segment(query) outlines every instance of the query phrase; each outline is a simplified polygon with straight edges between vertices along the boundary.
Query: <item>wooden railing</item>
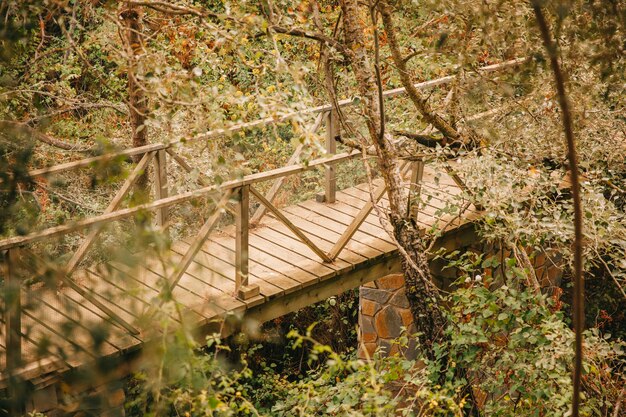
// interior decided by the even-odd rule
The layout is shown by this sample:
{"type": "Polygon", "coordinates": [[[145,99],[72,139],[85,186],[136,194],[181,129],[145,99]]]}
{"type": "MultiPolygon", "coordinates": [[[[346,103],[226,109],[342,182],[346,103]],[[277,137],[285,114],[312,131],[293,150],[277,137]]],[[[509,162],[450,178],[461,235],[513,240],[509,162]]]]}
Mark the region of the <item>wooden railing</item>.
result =
{"type": "MultiPolygon", "coordinates": [[[[213,196],[220,199],[213,211],[195,236],[188,249],[169,277],[169,289],[176,287],[196,255],[200,250],[229,202],[235,200],[236,255],[234,295],[244,300],[259,295],[259,287],[249,285],[248,237],[251,224],[257,224],[268,210],[286,226],[324,262],[333,262],[342,251],[386,191],[383,185],[372,191],[372,200],[362,208],[328,253],[324,252],[272,203],[287,177],[320,167],[325,168],[324,195],[317,200],[327,203],[334,203],[336,191],[335,165],[361,156],[360,152],[355,151],[336,154],[335,138],[340,134],[337,115],[330,104],[288,114],[278,118],[268,118],[213,131],[197,136],[191,140],[205,139],[286,120],[294,116],[315,113],[319,114],[310,130],[315,133],[322,124],[326,124],[326,149],[329,156],[302,164],[298,163],[304,145],[298,146],[286,166],[269,171],[247,175],[242,178],[215,185],[207,178],[201,176],[196,180],[201,188],[170,196],[168,192],[168,159],[188,172],[194,171],[189,163],[175,150],[176,146],[190,140],[161,144],[153,144],[30,171],[30,177],[42,177],[91,166],[96,163],[118,158],[139,155],[143,155],[102,214],[28,234],[0,240],[0,248],[5,289],[6,362],[8,371],[21,363],[21,307],[19,274],[15,273],[21,253],[29,253],[25,246],[44,240],[88,229],[89,232],[60,275],[64,283],[75,290],[131,333],[138,333],[137,329],[102,303],[88,290],[75,283],[71,276],[107,224],[132,217],[141,212],[155,212],[155,223],[166,232],[169,222],[169,208],[198,198],[213,196]],[[122,202],[151,163],[154,165],[154,201],[121,209],[122,202]],[[265,196],[255,188],[256,184],[265,181],[274,181],[265,196]],[[262,204],[250,218],[250,194],[262,204]]],[[[418,194],[424,165],[422,159],[408,162],[407,167],[411,172],[409,205],[418,194]]],[[[426,89],[452,82],[455,77],[449,76],[415,85],[419,89],[426,89]]],[[[483,68],[479,72],[490,72],[520,64],[524,60],[515,60],[483,68]]],[[[404,88],[384,92],[385,98],[405,93],[404,88]]],[[[341,107],[353,105],[357,100],[349,99],[337,103],[341,107]]],[[[411,206],[409,210],[415,217],[418,206],[411,206]]]]}

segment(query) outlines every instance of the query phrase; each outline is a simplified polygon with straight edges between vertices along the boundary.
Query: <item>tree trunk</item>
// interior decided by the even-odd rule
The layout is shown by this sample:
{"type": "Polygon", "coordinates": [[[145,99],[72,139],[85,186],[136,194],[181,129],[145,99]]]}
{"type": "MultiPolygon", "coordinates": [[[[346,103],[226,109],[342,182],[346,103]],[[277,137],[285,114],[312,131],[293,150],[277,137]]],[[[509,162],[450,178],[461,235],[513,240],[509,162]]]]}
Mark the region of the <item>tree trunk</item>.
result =
{"type": "Polygon", "coordinates": [[[345,41],[351,53],[351,63],[358,85],[359,93],[363,101],[363,109],[370,138],[375,148],[381,175],[386,184],[390,208],[389,220],[393,228],[395,237],[401,249],[407,256],[403,257],[403,268],[406,284],[406,290],[419,336],[420,347],[428,358],[434,359],[433,344],[444,341],[445,320],[440,305],[440,298],[438,292],[432,283],[419,231],[415,224],[408,217],[408,197],[400,173],[400,168],[395,149],[390,135],[381,130],[381,111],[378,99],[376,78],[368,54],[364,24],[360,17],[357,0],[342,0],[341,5],[343,18],[345,41]]]}
{"type": "MultiPolygon", "coordinates": [[[[124,23],[125,31],[124,36],[127,38],[122,40],[127,44],[128,64],[128,83],[129,103],[128,101],[132,134],[132,147],[139,147],[147,144],[146,135],[146,128],[145,124],[147,112],[147,105],[145,95],[139,84],[137,79],[138,67],[137,63],[142,51],[142,29],[141,16],[142,12],[139,7],[129,4],[127,8],[122,11],[120,15],[124,23]]],[[[147,173],[145,173],[137,179],[137,189],[145,192],[147,188],[147,173]]],[[[139,154],[132,157],[137,164],[143,155],[139,154]]]]}

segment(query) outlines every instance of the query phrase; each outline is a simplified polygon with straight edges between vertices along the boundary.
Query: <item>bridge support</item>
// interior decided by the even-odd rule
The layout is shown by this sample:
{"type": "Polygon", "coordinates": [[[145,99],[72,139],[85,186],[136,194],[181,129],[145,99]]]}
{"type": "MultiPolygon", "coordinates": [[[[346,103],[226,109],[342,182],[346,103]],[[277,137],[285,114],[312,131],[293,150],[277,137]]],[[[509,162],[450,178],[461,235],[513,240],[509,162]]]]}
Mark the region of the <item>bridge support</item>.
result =
{"type": "Polygon", "coordinates": [[[359,351],[359,357],[364,358],[371,357],[378,347],[386,355],[393,355],[401,352],[408,358],[413,359],[416,355],[415,341],[411,340],[407,346],[402,347],[394,341],[406,331],[409,335],[416,332],[408,300],[405,293],[405,282],[402,274],[392,274],[366,284],[360,288],[359,301],[359,326],[360,330],[359,351]]]}

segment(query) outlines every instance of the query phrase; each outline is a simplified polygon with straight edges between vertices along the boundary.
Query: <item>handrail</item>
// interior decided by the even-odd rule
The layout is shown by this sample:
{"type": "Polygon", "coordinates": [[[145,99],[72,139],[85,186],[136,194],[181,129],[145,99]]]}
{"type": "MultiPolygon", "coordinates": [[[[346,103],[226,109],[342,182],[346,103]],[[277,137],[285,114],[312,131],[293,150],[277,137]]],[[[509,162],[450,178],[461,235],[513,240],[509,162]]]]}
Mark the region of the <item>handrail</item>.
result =
{"type": "Polygon", "coordinates": [[[60,225],[29,234],[0,240],[0,251],[42,240],[51,237],[64,235],[91,226],[101,225],[132,216],[139,211],[149,211],[170,206],[219,191],[223,191],[257,183],[310,170],[317,166],[336,163],[362,155],[359,151],[354,151],[341,153],[328,158],[320,158],[312,161],[307,164],[301,164],[283,167],[268,171],[247,175],[241,179],[228,181],[218,186],[212,185],[169,197],[156,200],[152,202],[80,220],[70,224],[60,225]]]}
{"type": "MultiPolygon", "coordinates": [[[[73,169],[85,167],[97,162],[122,156],[131,156],[159,150],[165,150],[184,143],[192,141],[209,139],[253,128],[286,121],[294,117],[308,114],[328,112],[334,108],[331,103],[292,112],[276,117],[269,117],[248,122],[238,124],[225,128],[216,129],[190,138],[176,140],[169,143],[160,143],[122,150],[76,161],[61,164],[49,167],[32,170],[28,173],[32,177],[44,176],[73,169]]],[[[481,73],[489,73],[516,66],[526,62],[528,58],[519,58],[479,68],[475,71],[481,73]]],[[[457,76],[451,75],[433,80],[417,83],[413,86],[419,90],[429,89],[453,81],[457,76]]],[[[344,107],[359,104],[360,98],[354,97],[338,101],[337,106],[344,107]]],[[[406,89],[402,87],[382,92],[384,97],[391,97],[407,93],[406,89]]]]}

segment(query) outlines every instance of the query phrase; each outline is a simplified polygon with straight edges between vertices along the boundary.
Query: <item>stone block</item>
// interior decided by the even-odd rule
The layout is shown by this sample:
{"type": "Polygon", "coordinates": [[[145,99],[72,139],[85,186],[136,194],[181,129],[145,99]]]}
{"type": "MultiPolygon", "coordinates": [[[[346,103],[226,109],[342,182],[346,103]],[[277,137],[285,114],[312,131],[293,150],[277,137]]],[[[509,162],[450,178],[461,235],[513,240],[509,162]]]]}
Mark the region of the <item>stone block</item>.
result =
{"type": "Polygon", "coordinates": [[[362,299],[366,299],[374,301],[380,304],[383,304],[387,302],[391,296],[391,293],[385,290],[376,289],[360,287],[360,296],[362,299]]]}
{"type": "Polygon", "coordinates": [[[377,280],[377,285],[379,289],[384,289],[395,290],[400,288],[404,286],[405,282],[404,278],[402,274],[393,274],[384,277],[377,280]]]}
{"type": "Polygon", "coordinates": [[[540,252],[536,254],[533,261],[533,265],[535,268],[539,268],[543,267],[546,263],[546,257],[545,253],[541,252],[540,252]]]}
{"type": "Polygon", "coordinates": [[[359,358],[364,359],[368,357],[371,358],[374,354],[378,346],[377,343],[365,343],[360,345],[358,355],[359,358]]]}
{"type": "Polygon", "coordinates": [[[362,299],[361,302],[361,314],[368,316],[373,317],[380,308],[379,304],[373,301],[366,299],[362,299]]]}
{"type": "Polygon", "coordinates": [[[408,308],[410,307],[408,299],[406,296],[405,290],[406,289],[402,288],[398,290],[394,294],[389,301],[390,304],[401,308],[408,308]]]}
{"type": "Polygon", "coordinates": [[[389,356],[391,353],[393,344],[392,344],[390,340],[380,339],[379,338],[378,345],[380,347],[380,351],[383,356],[389,356]]]}
{"type": "Polygon", "coordinates": [[[401,336],[402,319],[396,309],[390,306],[386,306],[380,311],[376,315],[374,319],[374,326],[377,334],[382,338],[387,338],[392,339],[401,336]]]}
{"type": "Polygon", "coordinates": [[[111,407],[116,407],[121,406],[124,404],[125,400],[125,393],[123,389],[119,388],[119,389],[112,391],[108,396],[108,402],[111,407]]]}
{"type": "Polygon", "coordinates": [[[359,322],[360,329],[362,333],[375,333],[376,331],[373,324],[373,318],[368,317],[364,316],[361,316],[359,322]]]}
{"type": "Polygon", "coordinates": [[[32,404],[33,410],[28,411],[38,411],[44,413],[53,409],[58,406],[58,400],[57,393],[55,385],[51,385],[43,389],[35,390],[32,395],[32,404]]]}
{"type": "Polygon", "coordinates": [[[361,335],[361,341],[365,343],[369,343],[376,342],[378,338],[376,333],[374,332],[362,332],[361,335]]]}
{"type": "Polygon", "coordinates": [[[402,309],[398,309],[398,312],[401,318],[402,324],[402,325],[408,329],[411,324],[413,324],[413,315],[409,308],[404,308],[402,309]]]}

